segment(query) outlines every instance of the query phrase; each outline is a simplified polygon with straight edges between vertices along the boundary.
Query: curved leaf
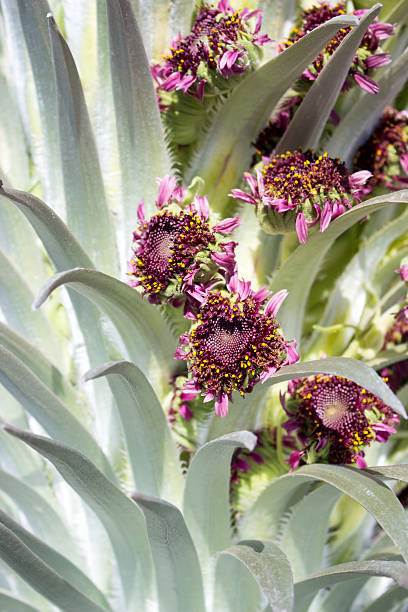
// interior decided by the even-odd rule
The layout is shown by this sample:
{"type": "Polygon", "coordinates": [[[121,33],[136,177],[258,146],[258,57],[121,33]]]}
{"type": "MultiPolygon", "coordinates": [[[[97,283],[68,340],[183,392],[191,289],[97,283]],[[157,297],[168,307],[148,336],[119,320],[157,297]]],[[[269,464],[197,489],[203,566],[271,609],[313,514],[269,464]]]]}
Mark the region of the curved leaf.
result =
{"type": "Polygon", "coordinates": [[[362,612],[383,612],[386,610],[398,610],[401,612],[404,610],[400,608],[396,608],[397,605],[405,602],[405,606],[408,598],[408,589],[397,586],[393,586],[367,606],[362,609],[362,612]]]}
{"type": "Polygon", "coordinates": [[[354,579],[359,575],[378,576],[385,576],[391,578],[398,584],[407,588],[408,586],[408,572],[405,564],[397,561],[359,561],[341,564],[326,569],[312,575],[302,581],[295,583],[295,601],[313,593],[316,593],[319,589],[331,586],[338,583],[354,579]]]}
{"type": "Polygon", "coordinates": [[[94,265],[85,251],[75,237],[69,230],[65,224],[51,208],[41,200],[35,196],[29,193],[0,186],[0,194],[10,200],[26,217],[43,243],[57,271],[65,270],[73,267],[80,266],[88,268],[94,268],[94,265]]]}
{"type": "Polygon", "coordinates": [[[48,319],[44,313],[32,313],[31,305],[34,296],[22,277],[10,260],[6,256],[0,249],[0,300],[2,312],[7,324],[17,332],[43,348],[54,364],[62,366],[63,360],[61,357],[61,348],[48,319]]]}
{"type": "Polygon", "coordinates": [[[123,201],[124,208],[125,240],[130,243],[132,232],[137,224],[136,209],[139,202],[144,199],[148,215],[153,214],[157,195],[157,186],[153,177],[162,177],[171,171],[170,159],[166,148],[153,81],[141,36],[134,14],[131,0],[106,0],[109,30],[109,39],[112,83],[120,159],[123,201]]]}
{"type": "Polygon", "coordinates": [[[0,607],[5,610],[9,612],[41,612],[38,608],[33,607],[27,602],[2,589],[0,589],[0,607]]]}
{"type": "Polygon", "coordinates": [[[109,536],[116,557],[123,586],[130,609],[143,609],[146,599],[151,597],[152,579],[151,557],[143,515],[133,502],[105,477],[86,456],[74,449],[44,437],[35,435],[9,426],[4,427],[7,432],[23,441],[54,464],[56,468],[64,479],[93,510],[104,526],[109,536]]]}
{"type": "Polygon", "coordinates": [[[67,284],[93,302],[108,315],[118,330],[131,358],[143,371],[148,371],[152,361],[154,366],[156,360],[160,365],[163,377],[169,372],[175,362],[173,358],[176,342],[161,314],[159,309],[150,304],[135,290],[114,278],[97,271],[82,269],[73,269],[59,274],[54,277],[45,285],[36,299],[33,307],[38,308],[58,286],[67,284]]]}
{"type": "Polygon", "coordinates": [[[79,554],[75,543],[67,532],[67,528],[55,508],[31,486],[19,479],[3,470],[0,470],[0,489],[6,493],[24,515],[28,523],[33,530],[52,545],[64,551],[76,560],[79,560],[79,554]]]}
{"type": "Polygon", "coordinates": [[[383,476],[390,479],[399,480],[403,482],[408,482],[408,465],[402,464],[401,465],[383,466],[376,466],[367,470],[367,471],[375,476],[383,476]]]}
{"type": "Polygon", "coordinates": [[[337,357],[331,358],[321,359],[282,367],[277,373],[269,378],[264,384],[267,386],[275,384],[295,378],[320,374],[331,374],[347,378],[355,382],[368,390],[378,397],[399,414],[405,418],[408,418],[404,407],[397,397],[374,370],[363,362],[351,358],[337,357]]]}
{"type": "Polygon", "coordinates": [[[295,337],[300,341],[306,304],[310,290],[323,258],[336,238],[349,228],[367,215],[395,202],[408,203],[408,190],[403,190],[370,199],[347,211],[331,223],[324,233],[314,232],[305,244],[299,245],[288,260],[284,264],[275,276],[269,288],[275,293],[282,289],[287,289],[289,294],[279,311],[278,319],[286,337],[295,337]]]}
{"type": "Polygon", "coordinates": [[[368,473],[354,468],[335,465],[314,464],[301,467],[291,474],[281,478],[288,478],[305,477],[323,481],[328,483],[350,496],[367,510],[377,521],[394,543],[404,559],[408,560],[408,517],[405,513],[403,508],[391,490],[375,477],[368,473]]]}
{"type": "Polygon", "coordinates": [[[325,147],[331,157],[341,157],[351,167],[354,155],[359,146],[369,137],[386,106],[390,105],[408,78],[408,48],[397,60],[383,70],[381,77],[377,81],[381,89],[378,94],[372,95],[364,92],[350,110],[342,119],[340,123],[334,130],[325,147]]]}
{"type": "Polygon", "coordinates": [[[336,17],[316,28],[292,46],[250,74],[235,88],[216,114],[214,119],[187,174],[186,181],[190,182],[195,175],[200,175],[206,181],[206,193],[213,206],[221,207],[225,202],[227,194],[239,182],[243,171],[250,161],[251,153],[251,143],[267,121],[272,110],[285,92],[341,27],[346,27],[358,24],[356,17],[348,16],[336,17]]]}
{"type": "Polygon", "coordinates": [[[105,364],[90,371],[85,376],[85,380],[95,379],[104,376],[109,377],[111,386],[120,416],[125,437],[129,459],[137,491],[165,498],[180,504],[183,486],[183,479],[181,474],[176,446],[171,434],[168,423],[162,408],[152,388],[144,375],[134,363],[124,361],[105,364]]]}
{"type": "Polygon", "coordinates": [[[107,207],[97,151],[81,84],[75,64],[68,46],[60,32],[53,17],[49,13],[48,22],[53,65],[56,83],[59,136],[68,225],[95,262],[108,272],[117,272],[117,257],[112,218],[107,207]],[[98,219],[96,232],[95,219],[98,219]]]}
{"type": "Polygon", "coordinates": [[[110,606],[105,597],[86,575],[68,559],[49,546],[42,540],[34,536],[6,514],[0,510],[0,523],[10,530],[17,537],[36,555],[70,584],[87,597],[107,610],[111,610],[110,606]]]}
{"type": "Polygon", "coordinates": [[[155,565],[157,581],[160,610],[171,612],[183,612],[187,610],[193,610],[197,612],[204,612],[205,610],[201,571],[196,550],[181,513],[176,507],[162,500],[142,494],[134,494],[132,497],[144,513],[153,559],[155,565]]]}
{"type": "Polygon", "coordinates": [[[275,150],[276,154],[301,147],[316,149],[318,145],[325,126],[346,78],[350,65],[353,61],[356,52],[367,29],[379,13],[381,9],[381,4],[376,4],[368,13],[361,18],[359,25],[351,30],[331,57],[318,77],[313,83],[278,144],[275,150]]]}
{"type": "Polygon", "coordinates": [[[250,610],[264,609],[261,606],[261,592],[259,587],[253,576],[241,562],[232,555],[217,554],[216,559],[214,592],[208,606],[209,610],[222,610],[226,612],[247,612],[250,610]]]}
{"type": "Polygon", "coordinates": [[[369,238],[365,242],[350,261],[337,281],[323,314],[319,320],[319,325],[326,327],[333,325],[343,325],[347,321],[347,326],[328,337],[317,332],[313,333],[308,345],[308,352],[318,356],[325,350],[334,355],[341,355],[355,333],[353,326],[358,328],[368,299],[367,290],[371,289],[376,267],[373,263],[382,260],[390,244],[405,232],[408,228],[408,211],[399,216],[369,238]]]}
{"type": "Polygon", "coordinates": [[[230,545],[229,490],[231,457],[235,449],[242,447],[252,450],[255,446],[256,438],[252,433],[243,431],[227,435],[212,441],[202,446],[192,460],[187,474],[183,504],[185,521],[196,545],[200,557],[205,563],[208,557],[230,545]]]}
{"type": "Polygon", "coordinates": [[[40,424],[49,435],[68,444],[82,451],[98,465],[98,466],[114,483],[116,479],[107,459],[94,439],[81,423],[76,419],[62,401],[55,395],[18,359],[11,353],[0,346],[0,380],[8,390],[40,424]]]}
{"type": "Polygon", "coordinates": [[[16,572],[37,591],[64,611],[70,612],[74,609],[78,612],[103,612],[104,608],[96,604],[77,590],[66,581],[55,571],[47,565],[36,555],[9,529],[0,523],[0,557],[16,572]]]}
{"type": "Polygon", "coordinates": [[[10,328],[0,322],[0,344],[9,351],[37,376],[46,386],[75,412],[78,408],[77,404],[79,398],[74,389],[68,383],[62,374],[34,345],[29,343],[20,335],[15,332],[10,328]]]}
{"type": "Polygon", "coordinates": [[[277,546],[271,542],[249,541],[241,541],[239,544],[222,551],[220,554],[225,554],[233,556],[241,562],[253,576],[270,604],[271,608],[274,612],[291,612],[293,604],[293,581],[291,567],[286,555],[277,546]]]}
{"type": "Polygon", "coordinates": [[[341,494],[339,491],[328,485],[323,485],[310,493],[300,500],[293,509],[289,519],[284,525],[282,535],[279,539],[279,545],[281,549],[287,556],[291,564],[294,580],[304,579],[309,573],[319,570],[323,566],[324,551],[328,534],[330,516],[341,494]],[[319,521],[315,520],[318,513],[319,521]]]}

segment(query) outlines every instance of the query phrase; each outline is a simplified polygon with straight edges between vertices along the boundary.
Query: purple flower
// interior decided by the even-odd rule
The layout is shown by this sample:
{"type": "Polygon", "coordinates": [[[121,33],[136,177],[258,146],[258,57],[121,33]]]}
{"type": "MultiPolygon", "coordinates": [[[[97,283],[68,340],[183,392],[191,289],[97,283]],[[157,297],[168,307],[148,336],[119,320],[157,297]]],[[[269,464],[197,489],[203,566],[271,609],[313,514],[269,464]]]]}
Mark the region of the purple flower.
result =
{"type": "MultiPolygon", "coordinates": [[[[248,47],[259,48],[271,40],[265,35],[259,35],[261,24],[261,11],[244,9],[236,12],[225,0],[221,0],[217,7],[201,2],[190,33],[185,37],[180,36],[174,40],[167,54],[162,56],[163,64],[157,64],[152,67],[152,74],[158,86],[157,90],[160,99],[160,90],[166,92],[183,91],[203,101],[205,84],[213,79],[216,72],[226,80],[247,70],[250,65],[250,58],[257,54],[248,53],[248,47]]],[[[166,110],[166,105],[161,103],[161,109],[166,110]]]]}
{"type": "Polygon", "coordinates": [[[366,467],[364,459],[364,449],[374,441],[385,442],[395,430],[394,426],[399,423],[399,416],[374,395],[350,380],[339,376],[319,375],[311,378],[297,379],[288,391],[290,399],[289,408],[284,404],[286,413],[291,417],[283,426],[289,434],[296,431],[301,448],[290,455],[289,461],[292,469],[298,465],[303,457],[315,457],[317,461],[339,464],[348,464],[353,463],[361,467],[366,467]]]}
{"type": "MultiPolygon", "coordinates": [[[[377,186],[381,186],[394,190],[402,187],[408,174],[408,113],[388,107],[369,138],[360,148],[355,156],[354,165],[355,170],[363,169],[370,171],[372,175],[367,182],[361,189],[362,194],[366,196],[377,186]]],[[[360,173],[356,172],[353,176],[360,173]]]]}
{"type": "MultiPolygon", "coordinates": [[[[390,57],[387,53],[377,52],[380,48],[380,41],[394,34],[394,25],[378,22],[369,26],[360,43],[358,51],[355,55],[342,89],[345,92],[355,81],[363,90],[376,94],[379,90],[379,85],[365,74],[370,70],[382,67],[391,62],[390,57]]],[[[342,1],[332,5],[325,1],[321,1],[310,8],[303,11],[300,17],[300,21],[293,30],[288,39],[281,42],[278,51],[283,51],[320,25],[335,17],[346,14],[346,2],[342,1]]],[[[348,34],[352,28],[348,27],[340,29],[324,49],[304,72],[302,76],[304,80],[314,81],[323,69],[327,62],[348,34]]],[[[355,10],[352,14],[360,18],[365,14],[365,10],[355,10]]]]}
{"type": "Polygon", "coordinates": [[[408,280],[408,264],[402,264],[401,268],[396,270],[395,271],[395,272],[400,274],[401,278],[402,281],[407,282],[408,280]]]}
{"type": "Polygon", "coordinates": [[[279,325],[274,315],[286,295],[285,291],[280,292],[269,301],[268,313],[262,307],[269,293],[265,290],[256,293],[251,290],[250,283],[240,280],[234,275],[228,286],[229,291],[208,291],[206,297],[197,315],[197,321],[189,333],[181,338],[176,357],[186,360],[193,384],[209,400],[215,399],[215,410],[217,415],[226,417],[228,413],[228,403],[233,392],[238,391],[243,395],[251,390],[266,372],[273,368],[275,371],[290,361],[289,349],[290,345],[278,331],[279,325]]]}
{"type": "Polygon", "coordinates": [[[350,175],[344,163],[337,159],[330,159],[327,153],[319,155],[311,151],[294,150],[266,158],[264,167],[256,172],[256,178],[248,173],[243,174],[251,193],[238,189],[233,189],[230,195],[236,199],[255,205],[261,226],[269,233],[287,233],[296,230],[300,244],[307,241],[309,229],[320,223],[320,232],[325,231],[331,221],[338,217],[360,199],[361,188],[370,177],[372,173],[364,171],[350,175]]]}
{"type": "Polygon", "coordinates": [[[132,287],[140,286],[151,302],[156,303],[171,301],[173,306],[180,306],[185,303],[185,315],[194,317],[194,303],[199,303],[207,288],[196,282],[196,278],[205,276],[208,284],[220,273],[228,280],[235,271],[234,242],[222,242],[221,238],[239,224],[239,218],[231,218],[217,224],[212,229],[209,223],[209,204],[206,196],[201,197],[196,195],[191,203],[186,206],[182,204],[186,187],[177,187],[175,178],[167,174],[163,179],[157,179],[159,186],[156,204],[159,212],[146,221],[143,202],[138,205],[137,214],[140,225],[133,234],[134,244],[134,257],[128,265],[128,274],[132,277],[130,283],[132,287]]]}

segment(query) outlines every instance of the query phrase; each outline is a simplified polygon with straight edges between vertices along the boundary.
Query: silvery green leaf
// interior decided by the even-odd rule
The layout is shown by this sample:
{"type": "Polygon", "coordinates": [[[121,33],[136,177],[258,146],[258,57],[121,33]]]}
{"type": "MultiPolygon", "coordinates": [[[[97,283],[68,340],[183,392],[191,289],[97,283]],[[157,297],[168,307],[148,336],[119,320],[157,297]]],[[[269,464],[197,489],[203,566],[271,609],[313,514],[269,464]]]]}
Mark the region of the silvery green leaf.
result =
{"type": "Polygon", "coordinates": [[[0,299],[2,312],[7,324],[18,333],[28,338],[34,343],[41,346],[53,363],[63,369],[62,349],[49,321],[45,313],[33,313],[31,306],[34,296],[21,275],[6,255],[0,249],[0,299]]]}
{"type": "Polygon", "coordinates": [[[383,401],[402,417],[407,418],[407,415],[403,406],[396,396],[378,374],[373,369],[363,362],[351,358],[337,357],[331,357],[307,362],[300,362],[295,364],[282,367],[277,373],[269,378],[264,384],[267,386],[295,378],[320,374],[331,374],[347,378],[355,382],[365,388],[383,401]]]}
{"type": "Polygon", "coordinates": [[[230,434],[209,442],[200,448],[192,460],[187,474],[183,505],[185,521],[195,543],[201,562],[205,564],[210,556],[218,551],[228,547],[231,543],[229,509],[229,496],[230,464],[232,455],[235,449],[242,447],[252,450],[255,446],[256,438],[252,433],[243,431],[230,434]]]}
{"type": "MultiPolygon", "coordinates": [[[[362,589],[366,584],[370,577],[369,576],[361,578],[361,576],[350,580],[348,580],[346,589],[343,583],[339,583],[331,587],[324,598],[323,601],[319,600],[320,612],[331,612],[334,610],[351,610],[354,601],[362,589]]],[[[313,601],[315,593],[311,593],[309,597],[304,598],[296,607],[296,612],[307,612],[309,608],[308,602],[313,601]]],[[[316,596],[319,597],[319,592],[316,596]]]]}
{"type": "Polygon", "coordinates": [[[341,493],[328,485],[323,485],[307,495],[294,506],[288,520],[283,527],[282,534],[279,539],[279,547],[287,556],[291,564],[294,580],[304,579],[309,573],[319,570],[323,565],[325,545],[328,537],[329,521],[334,507],[339,499],[341,493]],[[317,513],[319,517],[318,522],[316,518],[317,513]]]}
{"type": "MultiPolygon", "coordinates": [[[[2,118],[2,142],[3,144],[1,157],[0,176],[4,183],[8,181],[7,180],[19,185],[28,185],[30,180],[29,175],[29,160],[23,124],[21,115],[18,111],[17,101],[4,74],[0,74],[0,115],[2,118]]],[[[6,226],[2,226],[2,230],[6,232],[10,231],[6,226]]]]}
{"type": "MultiPolygon", "coordinates": [[[[22,0],[5,0],[3,6],[10,25],[10,37],[8,41],[11,48],[11,61],[19,89],[23,84],[27,90],[20,97],[20,104],[26,124],[26,130],[31,139],[34,132],[38,132],[36,124],[38,112],[42,131],[40,138],[37,138],[32,150],[45,195],[52,202],[59,213],[63,214],[65,206],[62,197],[62,185],[61,164],[57,162],[59,155],[56,89],[52,66],[51,51],[47,28],[46,16],[50,10],[47,0],[36,0],[36,2],[26,2],[22,0]],[[29,79],[27,79],[26,52],[31,66],[35,89],[31,92],[29,79]],[[18,58],[14,51],[17,46],[24,57],[18,58]],[[32,93],[34,93],[37,103],[33,109],[32,93]]],[[[25,183],[17,184],[26,187],[25,183]]]]}
{"type": "Polygon", "coordinates": [[[281,549],[272,542],[263,542],[256,540],[247,540],[230,547],[220,553],[230,555],[239,560],[248,570],[254,577],[263,593],[266,597],[273,612],[291,612],[293,604],[293,581],[291,567],[288,559],[281,549]]]}
{"type": "Polygon", "coordinates": [[[364,92],[348,112],[341,120],[340,124],[335,128],[325,147],[331,157],[340,157],[346,161],[347,165],[352,166],[353,157],[357,149],[370,135],[386,106],[390,105],[408,78],[408,48],[396,61],[382,69],[382,74],[377,80],[380,90],[375,96],[364,92]]]}
{"type": "Polygon", "coordinates": [[[68,225],[94,261],[108,272],[117,272],[117,256],[112,216],[107,207],[97,151],[79,76],[71,53],[52,16],[48,16],[48,21],[53,65],[56,80],[59,136],[68,225]],[[96,232],[95,218],[99,219],[96,232]]]}
{"type": "Polygon", "coordinates": [[[6,425],[6,431],[23,441],[46,458],[51,461],[64,479],[92,509],[103,524],[110,538],[117,561],[127,604],[131,608],[143,610],[147,598],[152,597],[152,563],[143,515],[133,502],[129,499],[109,480],[98,469],[86,456],[74,449],[44,437],[35,435],[6,425]]]}
{"type": "Polygon", "coordinates": [[[248,166],[251,155],[251,143],[267,121],[272,110],[285,92],[340,28],[358,24],[356,18],[350,15],[335,18],[320,26],[305,36],[295,44],[244,78],[220,107],[200,146],[199,150],[185,178],[188,183],[196,175],[202,176],[206,184],[206,192],[213,208],[221,209],[225,205],[227,196],[231,189],[239,183],[243,170],[248,166]]]}
{"type": "Polygon", "coordinates": [[[176,504],[180,504],[184,482],[181,474],[177,449],[171,434],[167,419],[154,391],[146,378],[137,366],[130,362],[121,361],[108,363],[93,369],[85,375],[85,380],[94,379],[105,376],[109,377],[111,388],[115,398],[125,436],[129,460],[132,470],[136,490],[150,495],[159,496],[176,504]]]}
{"type": "Polygon", "coordinates": [[[362,17],[358,26],[351,29],[329,60],[318,77],[313,83],[275,149],[276,154],[301,147],[305,149],[311,148],[316,149],[328,119],[343,85],[354,57],[367,29],[378,15],[381,9],[381,4],[376,4],[367,14],[362,17]]]}
{"type": "MultiPolygon", "coordinates": [[[[37,376],[47,387],[75,412],[79,409],[79,397],[77,393],[71,385],[67,381],[59,370],[32,344],[4,324],[0,322],[0,342],[3,347],[9,351],[37,376]]],[[[81,398],[83,403],[85,398],[81,398]]]]}
{"type": "Polygon", "coordinates": [[[62,610],[70,612],[74,609],[78,612],[102,612],[106,609],[96,604],[71,585],[36,555],[9,529],[0,522],[0,557],[16,572],[35,589],[56,605],[62,610]]]}
{"type": "Polygon", "coordinates": [[[132,495],[132,497],[144,513],[157,578],[159,605],[162,612],[169,612],[193,610],[197,612],[204,612],[205,610],[201,570],[196,550],[181,513],[179,509],[163,500],[139,493],[132,495]]]}
{"type": "MultiPolygon", "coordinates": [[[[392,23],[401,21],[407,16],[407,12],[408,8],[404,0],[382,0],[381,21],[387,21],[392,23]]],[[[362,8],[364,9],[369,8],[375,3],[375,0],[356,0],[354,3],[355,7],[359,9],[362,8]]]]}
{"type": "Polygon", "coordinates": [[[408,589],[398,586],[392,586],[379,597],[375,599],[372,603],[362,609],[362,612],[383,612],[386,610],[391,610],[394,612],[402,612],[406,609],[406,605],[408,597],[408,589]],[[403,607],[396,607],[401,603],[403,607]]]}
{"type": "Polygon", "coordinates": [[[173,366],[174,362],[173,356],[176,342],[161,314],[159,309],[143,299],[138,292],[119,280],[97,271],[78,268],[61,273],[52,278],[44,287],[36,299],[33,307],[38,308],[58,286],[67,284],[93,302],[108,315],[116,327],[131,358],[147,374],[154,366],[155,362],[160,364],[161,372],[161,384],[163,379],[173,366]]]}
{"type": "Polygon", "coordinates": [[[404,482],[408,482],[408,466],[404,464],[400,465],[382,466],[376,466],[372,468],[369,468],[369,473],[376,475],[383,476],[387,478],[399,480],[404,482]]]}
{"type": "Polygon", "coordinates": [[[291,478],[301,477],[303,482],[303,476],[328,483],[345,493],[356,501],[368,511],[377,521],[394,543],[405,560],[408,558],[408,517],[393,492],[378,479],[371,474],[355,468],[336,465],[310,464],[299,468],[291,474],[282,478],[291,478]]]}
{"type": "Polygon", "coordinates": [[[261,609],[261,594],[259,586],[252,575],[242,563],[232,555],[220,554],[216,556],[215,581],[213,598],[208,602],[208,610],[214,610],[218,609],[227,612],[246,612],[261,609]]]}
{"type": "Polygon", "coordinates": [[[309,352],[316,356],[325,351],[335,355],[343,354],[355,332],[352,326],[361,327],[360,323],[367,301],[367,289],[371,289],[374,275],[376,269],[372,262],[381,261],[386,253],[389,245],[408,230],[408,211],[386,225],[366,240],[346,267],[337,281],[328,301],[324,312],[319,321],[319,325],[323,327],[329,327],[333,325],[342,325],[347,321],[347,328],[342,329],[329,336],[314,332],[310,340],[307,344],[309,352]]]}
{"type": "Polygon", "coordinates": [[[39,609],[32,606],[26,601],[24,601],[18,597],[14,596],[13,594],[2,589],[0,589],[0,606],[5,610],[9,612],[40,612],[39,609]]]}
{"type": "Polygon", "coordinates": [[[70,231],[65,224],[51,208],[37,197],[30,193],[9,188],[4,187],[0,187],[0,194],[12,202],[26,217],[43,243],[44,247],[47,251],[57,271],[65,270],[79,265],[88,268],[94,268],[93,263],[74,235],[70,231]]]}
{"type": "Polygon", "coordinates": [[[398,391],[397,396],[399,399],[404,405],[404,406],[408,406],[408,384],[406,384],[398,391]]]}
{"type": "MultiPolygon", "coordinates": [[[[67,558],[49,546],[41,539],[33,535],[19,524],[2,511],[0,511],[0,522],[17,536],[30,550],[68,582],[87,597],[107,610],[111,610],[110,606],[105,597],[89,578],[76,566],[67,558]]],[[[47,520],[47,515],[45,514],[43,520],[47,520]]],[[[64,553],[68,552],[65,548],[64,553]]]]}
{"type": "MultiPolygon", "coordinates": [[[[157,187],[153,177],[162,177],[171,171],[170,159],[166,148],[153,81],[138,25],[135,18],[130,0],[106,0],[109,30],[109,40],[111,63],[111,72],[121,170],[125,234],[125,240],[130,243],[132,232],[137,224],[136,209],[140,201],[144,200],[148,217],[154,213],[157,187]]],[[[163,15],[163,6],[158,7],[156,2],[151,4],[150,11],[160,8],[163,15]]]]}
{"type": "Polygon", "coordinates": [[[4,348],[0,346],[0,380],[8,390],[40,424],[49,435],[54,437],[81,450],[96,463],[111,481],[115,481],[115,477],[109,463],[98,445],[88,431],[73,415],[65,404],[45,386],[39,378],[15,356],[4,348]]]}
{"type": "Polygon", "coordinates": [[[324,233],[314,232],[309,238],[305,244],[299,245],[290,257],[285,262],[274,277],[269,288],[274,292],[284,289],[288,290],[289,294],[279,311],[278,319],[286,337],[293,337],[300,341],[307,299],[312,285],[324,256],[336,238],[349,228],[367,215],[395,202],[408,203],[408,190],[402,190],[382,196],[371,198],[347,211],[331,223],[324,233]]]}
{"type": "Polygon", "coordinates": [[[6,494],[16,505],[20,511],[24,514],[26,520],[31,529],[47,542],[61,551],[65,551],[71,558],[78,562],[80,558],[76,543],[72,540],[67,530],[67,526],[62,520],[58,513],[58,508],[55,508],[55,499],[53,505],[37,492],[35,488],[3,470],[0,470],[0,490],[6,494]]]}
{"type": "Polygon", "coordinates": [[[315,593],[317,590],[337,584],[337,583],[355,579],[360,574],[371,576],[384,576],[392,578],[398,584],[406,587],[408,584],[408,573],[405,564],[397,561],[356,561],[337,565],[318,572],[299,582],[295,583],[295,611],[298,602],[300,603],[303,598],[315,593]]]}
{"type": "Polygon", "coordinates": [[[168,1],[164,0],[158,0],[155,2],[146,2],[142,0],[131,0],[138,22],[143,24],[141,31],[146,52],[150,61],[157,60],[160,56],[170,46],[170,25],[169,21],[171,8],[168,1]]]}

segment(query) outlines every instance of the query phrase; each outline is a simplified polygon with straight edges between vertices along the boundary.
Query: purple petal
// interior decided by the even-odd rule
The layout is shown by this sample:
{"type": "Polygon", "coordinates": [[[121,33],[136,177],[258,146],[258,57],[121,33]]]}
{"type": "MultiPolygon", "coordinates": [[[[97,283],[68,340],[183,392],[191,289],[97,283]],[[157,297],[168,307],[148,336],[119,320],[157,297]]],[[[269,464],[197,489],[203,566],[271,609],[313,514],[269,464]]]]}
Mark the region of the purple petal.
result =
{"type": "Polygon", "coordinates": [[[402,264],[401,268],[394,271],[395,272],[400,274],[401,278],[401,280],[405,282],[408,281],[408,264],[402,264]]]}
{"type": "Polygon", "coordinates": [[[296,222],[296,230],[299,240],[300,243],[304,243],[306,242],[308,237],[308,233],[306,221],[304,214],[301,212],[297,215],[296,222]]]}
{"type": "Polygon", "coordinates": [[[257,302],[258,304],[262,304],[265,300],[271,293],[266,287],[263,287],[252,296],[253,300],[257,302]]]}
{"type": "Polygon", "coordinates": [[[254,196],[259,196],[257,180],[250,174],[251,173],[245,172],[243,176],[247,182],[254,196]]]}
{"type": "Polygon", "coordinates": [[[367,464],[366,462],[361,455],[357,454],[356,456],[355,454],[355,458],[357,466],[362,469],[367,468],[367,464]]]}
{"type": "Polygon", "coordinates": [[[234,462],[234,467],[240,471],[243,472],[248,472],[251,468],[251,464],[245,460],[239,457],[237,457],[234,462]]]}
{"type": "Polygon", "coordinates": [[[353,186],[359,186],[363,185],[373,176],[372,173],[366,170],[362,170],[354,173],[350,175],[349,180],[350,185],[353,186]]]}
{"type": "Polygon", "coordinates": [[[320,233],[324,232],[327,228],[331,220],[332,216],[332,208],[331,203],[328,199],[326,202],[322,212],[320,223],[320,233]]]}
{"type": "Polygon", "coordinates": [[[186,360],[187,358],[186,354],[182,348],[178,346],[174,354],[174,358],[178,360],[186,360]]]}
{"type": "Polygon", "coordinates": [[[251,293],[251,282],[249,281],[239,280],[238,283],[238,289],[237,293],[239,297],[241,300],[245,300],[251,293]]]}
{"type": "Polygon", "coordinates": [[[265,308],[264,314],[268,317],[271,316],[275,316],[279,310],[280,307],[288,295],[288,290],[284,289],[278,292],[274,295],[272,297],[268,302],[265,308]]]}
{"type": "Polygon", "coordinates": [[[157,178],[156,177],[156,181],[159,185],[159,190],[157,199],[156,204],[160,210],[171,198],[175,189],[176,185],[176,178],[168,174],[163,177],[163,179],[157,178]]]}
{"type": "Polygon", "coordinates": [[[255,205],[259,204],[258,203],[258,202],[254,197],[247,193],[241,190],[237,189],[232,189],[231,193],[229,195],[236,199],[255,205]]]}
{"type": "Polygon", "coordinates": [[[208,403],[208,402],[213,400],[214,398],[214,392],[212,391],[207,391],[204,395],[203,403],[208,403]]]}
{"type": "Polygon", "coordinates": [[[291,470],[292,470],[299,466],[301,457],[303,453],[300,451],[293,451],[290,456],[289,458],[289,462],[291,470]]]}
{"type": "Polygon", "coordinates": [[[226,65],[228,69],[232,67],[240,53],[239,50],[235,49],[236,50],[229,50],[225,52],[222,56],[219,61],[219,68],[223,70],[226,65]]]}
{"type": "Polygon", "coordinates": [[[396,26],[392,24],[381,22],[369,25],[369,31],[375,35],[378,40],[382,40],[387,38],[394,34],[396,26]]]}
{"type": "Polygon", "coordinates": [[[185,75],[180,81],[177,85],[176,90],[178,90],[182,89],[184,94],[185,94],[192,84],[196,81],[196,77],[192,75],[185,75]]]}
{"type": "Polygon", "coordinates": [[[146,222],[145,214],[144,209],[144,200],[142,200],[139,204],[137,208],[137,217],[139,221],[141,224],[145,224],[146,222]]]}
{"type": "Polygon", "coordinates": [[[196,395],[201,392],[201,387],[193,380],[189,381],[186,381],[183,386],[183,390],[190,393],[194,393],[196,395]]]}
{"type": "Polygon", "coordinates": [[[358,73],[354,73],[353,76],[354,79],[361,88],[371,94],[377,94],[380,89],[378,83],[369,77],[358,73]]]}
{"type": "Polygon", "coordinates": [[[181,79],[181,76],[179,72],[174,72],[176,73],[173,73],[168,77],[161,83],[160,88],[165,90],[166,91],[170,92],[176,90],[179,83],[181,79]]]}
{"type": "Polygon", "coordinates": [[[240,217],[233,217],[231,218],[227,218],[213,226],[213,231],[223,234],[228,234],[238,227],[241,223],[240,217]]]}
{"type": "Polygon", "coordinates": [[[217,8],[219,11],[224,13],[233,12],[234,9],[230,6],[227,0],[220,0],[220,1],[218,4],[217,8]]]}
{"type": "Polygon", "coordinates": [[[274,375],[277,370],[277,368],[276,367],[272,367],[267,370],[260,375],[260,380],[262,384],[272,376],[274,375]]]}
{"type": "Polygon", "coordinates": [[[227,394],[221,393],[222,392],[218,393],[215,399],[215,411],[217,415],[223,418],[227,417],[228,415],[228,398],[227,394]]]}
{"type": "Polygon", "coordinates": [[[365,62],[367,69],[374,69],[382,67],[391,63],[392,59],[389,53],[378,53],[380,54],[375,54],[366,58],[365,62]]]}
{"type": "Polygon", "coordinates": [[[204,90],[206,82],[204,79],[202,79],[197,86],[196,91],[196,95],[199,100],[203,103],[204,101],[204,90]]]}
{"type": "Polygon", "coordinates": [[[408,174],[408,153],[405,153],[400,156],[400,163],[402,167],[406,174],[408,174]]]}
{"type": "Polygon", "coordinates": [[[291,203],[286,200],[282,199],[274,199],[270,201],[270,206],[274,207],[278,213],[286,212],[288,210],[292,210],[295,208],[295,204],[291,203]]]}
{"type": "Polygon", "coordinates": [[[291,344],[287,343],[286,342],[287,359],[285,363],[289,365],[298,362],[300,358],[298,351],[296,349],[296,340],[293,340],[293,347],[291,344]]]}
{"type": "Polygon", "coordinates": [[[188,405],[184,403],[181,403],[179,407],[179,412],[182,417],[183,418],[187,421],[189,421],[194,417],[193,413],[188,405]]]}
{"type": "Polygon", "coordinates": [[[336,110],[335,109],[331,109],[333,110],[330,113],[330,118],[333,124],[336,126],[340,123],[340,117],[336,110]]]}
{"type": "Polygon", "coordinates": [[[198,213],[201,218],[205,221],[208,219],[210,210],[209,203],[206,195],[202,197],[196,195],[194,198],[193,202],[198,213]]]}

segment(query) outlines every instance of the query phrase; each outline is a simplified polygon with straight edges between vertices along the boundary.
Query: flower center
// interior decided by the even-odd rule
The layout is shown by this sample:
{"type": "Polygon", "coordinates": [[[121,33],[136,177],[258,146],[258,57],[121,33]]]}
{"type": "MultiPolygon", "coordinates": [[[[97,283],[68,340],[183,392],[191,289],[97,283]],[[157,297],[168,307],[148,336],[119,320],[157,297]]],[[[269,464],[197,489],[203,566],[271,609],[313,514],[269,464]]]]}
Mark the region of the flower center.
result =
{"type": "Polygon", "coordinates": [[[232,366],[234,361],[239,360],[242,353],[244,352],[250,336],[249,329],[243,330],[241,325],[236,324],[226,321],[220,321],[212,336],[210,336],[207,342],[207,346],[214,359],[224,365],[228,364],[232,366]]]}
{"type": "Polygon", "coordinates": [[[322,416],[321,416],[323,424],[327,427],[336,429],[342,422],[348,410],[347,405],[339,401],[337,401],[327,405],[323,412],[322,416]]]}

